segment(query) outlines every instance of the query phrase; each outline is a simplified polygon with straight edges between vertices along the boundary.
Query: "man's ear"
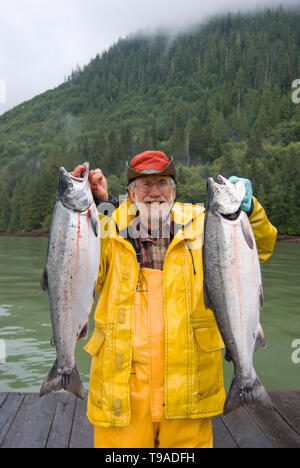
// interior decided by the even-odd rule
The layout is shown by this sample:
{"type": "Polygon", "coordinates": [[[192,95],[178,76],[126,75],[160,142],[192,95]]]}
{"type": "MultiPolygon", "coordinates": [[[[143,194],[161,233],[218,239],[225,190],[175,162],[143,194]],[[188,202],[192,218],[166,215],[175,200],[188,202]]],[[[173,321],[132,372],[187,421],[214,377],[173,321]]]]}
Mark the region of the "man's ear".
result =
{"type": "Polygon", "coordinates": [[[130,199],[134,204],[136,201],[135,190],[131,187],[128,188],[128,194],[130,199]]]}
{"type": "Polygon", "coordinates": [[[177,196],[176,190],[176,186],[175,186],[171,189],[173,189],[173,198],[175,204],[177,196]]]}

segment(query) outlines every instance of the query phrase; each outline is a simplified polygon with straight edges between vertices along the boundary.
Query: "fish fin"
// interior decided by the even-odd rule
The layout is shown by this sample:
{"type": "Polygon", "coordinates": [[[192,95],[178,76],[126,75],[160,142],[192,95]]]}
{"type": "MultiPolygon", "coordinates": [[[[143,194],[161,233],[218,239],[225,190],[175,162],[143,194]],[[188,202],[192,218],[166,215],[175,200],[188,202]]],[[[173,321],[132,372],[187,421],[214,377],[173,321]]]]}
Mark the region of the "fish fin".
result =
{"type": "Polygon", "coordinates": [[[233,380],[226,399],[223,412],[224,415],[228,414],[237,409],[244,406],[251,405],[263,407],[270,409],[273,409],[273,405],[271,400],[269,396],[264,387],[260,381],[257,376],[252,385],[245,387],[240,387],[237,382],[236,376],[234,376],[233,380]]]}
{"type": "Polygon", "coordinates": [[[246,193],[246,190],[245,181],[241,180],[238,180],[234,185],[236,191],[236,195],[239,201],[240,199],[241,203],[244,198],[246,193]]]}
{"type": "Polygon", "coordinates": [[[48,292],[48,276],[46,268],[45,268],[43,272],[43,274],[40,283],[40,290],[43,292],[48,292]]]}
{"type": "Polygon", "coordinates": [[[256,340],[254,350],[255,353],[258,349],[262,348],[266,347],[266,342],[263,330],[260,324],[259,325],[256,335],[256,340]]]}
{"type": "Polygon", "coordinates": [[[56,391],[63,389],[73,394],[83,400],[84,398],[84,391],[82,383],[78,372],[76,366],[74,368],[70,374],[59,374],[57,368],[57,361],[55,361],[54,365],[45,380],[41,388],[39,397],[41,397],[51,392],[56,391]]]}
{"type": "Polygon", "coordinates": [[[64,379],[63,386],[64,390],[68,391],[68,392],[72,393],[81,399],[84,400],[84,391],[82,383],[76,366],[75,366],[70,375],[63,375],[64,379]]]}
{"type": "Polygon", "coordinates": [[[233,361],[232,356],[230,351],[226,346],[225,356],[225,360],[229,362],[233,361]]]}
{"type": "Polygon", "coordinates": [[[61,390],[62,386],[62,381],[61,383],[62,376],[58,374],[57,367],[57,361],[55,361],[55,363],[45,380],[41,388],[40,393],[40,397],[44,396],[44,395],[53,391],[57,391],[61,390]]]}
{"type": "Polygon", "coordinates": [[[95,281],[93,295],[94,303],[96,300],[96,292],[97,294],[96,289],[97,285],[97,281],[95,281]]]}
{"type": "Polygon", "coordinates": [[[99,225],[98,220],[91,210],[89,210],[89,214],[91,223],[95,236],[98,237],[99,233],[99,225]]]}
{"type": "Polygon", "coordinates": [[[50,342],[51,346],[55,347],[56,346],[56,342],[55,341],[54,336],[52,336],[50,342]]]}
{"type": "Polygon", "coordinates": [[[264,298],[263,297],[263,291],[261,283],[259,286],[259,301],[260,309],[264,308],[263,307],[264,298]]]}
{"type": "Polygon", "coordinates": [[[88,338],[88,325],[89,327],[88,321],[81,330],[81,331],[77,340],[86,339],[88,338]]]}
{"type": "Polygon", "coordinates": [[[243,216],[241,221],[242,231],[247,244],[252,251],[254,247],[253,237],[250,224],[246,216],[243,216]]]}

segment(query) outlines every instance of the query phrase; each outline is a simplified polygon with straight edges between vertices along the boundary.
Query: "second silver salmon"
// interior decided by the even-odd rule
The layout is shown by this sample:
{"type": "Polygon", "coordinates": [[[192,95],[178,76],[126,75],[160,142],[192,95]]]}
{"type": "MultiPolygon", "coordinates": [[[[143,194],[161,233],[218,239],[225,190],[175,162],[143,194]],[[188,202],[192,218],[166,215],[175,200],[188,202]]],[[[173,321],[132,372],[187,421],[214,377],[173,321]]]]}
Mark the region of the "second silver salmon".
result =
{"type": "Polygon", "coordinates": [[[245,186],[243,181],[232,184],[220,175],[218,184],[211,177],[208,181],[204,244],[203,250],[204,260],[204,294],[206,306],[214,312],[223,340],[226,346],[226,359],[234,363],[234,377],[224,407],[224,415],[244,405],[254,404],[272,408],[271,400],[256,374],[253,364],[253,353],[260,347],[265,346],[265,340],[262,328],[260,324],[260,311],[263,301],[261,273],[255,239],[247,214],[239,208],[245,194],[245,186]]]}

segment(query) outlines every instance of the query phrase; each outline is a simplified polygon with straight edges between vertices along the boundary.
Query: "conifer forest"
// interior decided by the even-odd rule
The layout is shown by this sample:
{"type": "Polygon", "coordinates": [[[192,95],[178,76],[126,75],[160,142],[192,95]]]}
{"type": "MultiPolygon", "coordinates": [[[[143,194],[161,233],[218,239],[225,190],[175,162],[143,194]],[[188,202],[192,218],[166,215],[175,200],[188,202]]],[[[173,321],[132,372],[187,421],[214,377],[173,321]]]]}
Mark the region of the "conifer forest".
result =
{"type": "Polygon", "coordinates": [[[78,164],[89,161],[91,169],[100,167],[108,180],[109,192],[117,198],[126,192],[125,163],[144,150],[159,150],[174,157],[178,171],[177,201],[197,203],[205,202],[207,177],[217,175],[246,177],[252,181],[254,193],[266,210],[269,218],[281,234],[300,235],[300,12],[279,8],[261,13],[218,16],[203,24],[177,34],[135,35],[120,40],[109,49],[91,60],[85,67],[74,69],[60,86],[35,97],[0,116],[0,232],[29,231],[41,228],[49,230],[56,196],[59,167],[63,166],[70,171],[78,164]]]}

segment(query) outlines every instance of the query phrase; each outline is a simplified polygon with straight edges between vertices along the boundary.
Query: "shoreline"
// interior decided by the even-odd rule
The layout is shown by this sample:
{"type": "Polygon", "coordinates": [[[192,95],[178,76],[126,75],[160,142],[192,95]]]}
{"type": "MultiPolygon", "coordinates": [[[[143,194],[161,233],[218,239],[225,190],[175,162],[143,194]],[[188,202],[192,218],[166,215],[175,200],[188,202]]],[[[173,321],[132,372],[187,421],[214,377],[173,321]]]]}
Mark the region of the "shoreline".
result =
{"type": "Polygon", "coordinates": [[[22,231],[20,232],[10,232],[12,233],[6,232],[0,232],[0,237],[19,237],[44,238],[48,238],[50,233],[48,232],[46,232],[41,229],[29,232],[22,231]]]}
{"type": "Polygon", "coordinates": [[[297,243],[300,243],[300,236],[298,236],[288,235],[282,234],[277,236],[277,242],[297,243]]]}
{"type": "MultiPolygon", "coordinates": [[[[0,232],[0,237],[21,237],[42,238],[48,238],[50,234],[49,232],[46,232],[41,229],[31,232],[24,232],[26,231],[7,233],[9,232],[0,232]]],[[[288,235],[283,234],[279,234],[277,237],[277,242],[296,243],[300,243],[300,236],[288,235]]]]}

